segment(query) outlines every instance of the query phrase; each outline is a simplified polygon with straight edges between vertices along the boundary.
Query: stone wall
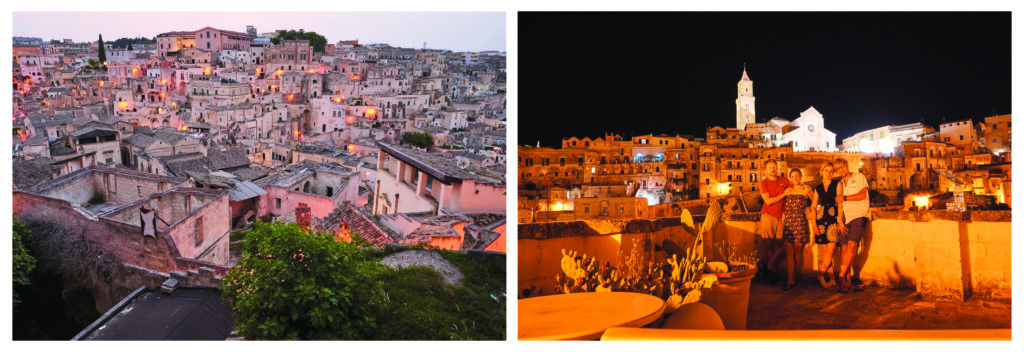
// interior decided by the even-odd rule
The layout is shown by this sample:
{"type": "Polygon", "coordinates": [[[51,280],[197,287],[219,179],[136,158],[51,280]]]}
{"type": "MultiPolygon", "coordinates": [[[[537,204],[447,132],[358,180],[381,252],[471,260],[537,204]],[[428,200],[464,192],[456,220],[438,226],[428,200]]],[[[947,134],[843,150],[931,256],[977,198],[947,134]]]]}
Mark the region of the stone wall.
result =
{"type": "MultiPolygon", "coordinates": [[[[970,297],[1008,300],[1011,296],[1010,211],[976,211],[961,213],[941,211],[910,212],[904,211],[873,211],[873,217],[854,263],[855,274],[865,283],[889,287],[914,289],[923,296],[937,299],[960,300],[970,297]]],[[[598,258],[603,263],[609,260],[613,266],[632,248],[632,239],[650,234],[657,244],[661,239],[672,237],[687,239],[677,218],[661,218],[628,221],[556,222],[519,225],[519,289],[543,289],[542,294],[554,294],[555,275],[560,273],[561,249],[576,250],[598,258]]],[[[711,261],[723,259],[715,249],[715,242],[726,242],[737,246],[737,252],[742,255],[755,249],[763,262],[771,252],[768,242],[757,235],[759,213],[728,214],[705,239],[705,253],[711,261]]],[[[819,246],[809,244],[804,254],[803,279],[810,285],[815,281],[814,269],[819,261],[819,246]]],[[[832,260],[838,264],[839,255],[837,250],[832,260]]]]}
{"type": "Polygon", "coordinates": [[[656,219],[557,222],[524,224],[519,225],[518,258],[517,266],[519,274],[518,283],[519,293],[526,289],[543,294],[556,294],[555,275],[563,274],[561,268],[562,250],[576,250],[580,256],[587,253],[587,258],[595,257],[603,266],[606,262],[613,266],[623,263],[633,248],[633,239],[640,240],[649,235],[653,243],[660,245],[664,239],[669,239],[681,246],[686,247],[691,245],[696,238],[684,232],[678,218],[662,218],[656,219]]]}

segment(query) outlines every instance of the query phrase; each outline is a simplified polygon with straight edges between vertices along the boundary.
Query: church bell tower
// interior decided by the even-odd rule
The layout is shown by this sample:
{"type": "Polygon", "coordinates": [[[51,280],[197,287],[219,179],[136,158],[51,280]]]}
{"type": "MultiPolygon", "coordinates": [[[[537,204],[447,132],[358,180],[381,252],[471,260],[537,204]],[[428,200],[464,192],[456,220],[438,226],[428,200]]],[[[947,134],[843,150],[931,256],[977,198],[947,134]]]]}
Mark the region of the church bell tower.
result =
{"type": "Polygon", "coordinates": [[[743,75],[737,85],[738,89],[738,97],[736,100],[736,114],[737,128],[742,131],[748,123],[755,123],[755,99],[752,88],[753,82],[749,79],[744,65],[743,75]]]}

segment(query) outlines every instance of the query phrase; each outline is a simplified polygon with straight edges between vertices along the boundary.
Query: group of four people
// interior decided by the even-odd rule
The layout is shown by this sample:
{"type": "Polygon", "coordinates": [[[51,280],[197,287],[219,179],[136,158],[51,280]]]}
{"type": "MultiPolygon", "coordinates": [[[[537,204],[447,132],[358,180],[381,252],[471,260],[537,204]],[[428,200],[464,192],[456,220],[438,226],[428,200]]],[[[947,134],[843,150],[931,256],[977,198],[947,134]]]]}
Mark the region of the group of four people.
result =
{"type": "Polygon", "coordinates": [[[850,172],[847,160],[826,161],[821,166],[822,183],[812,188],[802,182],[803,172],[798,168],[791,169],[787,178],[778,176],[778,164],[770,159],[765,162],[765,176],[760,183],[760,193],[763,200],[760,222],[761,236],[772,241],[773,247],[780,237],[784,246],[772,250],[767,269],[772,271],[779,256],[784,253],[787,280],[783,290],[791,290],[796,284],[796,278],[802,265],[806,245],[813,238],[815,243],[820,245],[822,257],[817,273],[820,284],[825,288],[839,285],[841,293],[864,289],[862,285],[854,286],[851,281],[851,267],[861,239],[865,233],[868,221],[869,204],[866,178],[858,172],[850,172]],[[836,246],[840,247],[841,259],[838,281],[834,275],[832,256],[836,246]]]}

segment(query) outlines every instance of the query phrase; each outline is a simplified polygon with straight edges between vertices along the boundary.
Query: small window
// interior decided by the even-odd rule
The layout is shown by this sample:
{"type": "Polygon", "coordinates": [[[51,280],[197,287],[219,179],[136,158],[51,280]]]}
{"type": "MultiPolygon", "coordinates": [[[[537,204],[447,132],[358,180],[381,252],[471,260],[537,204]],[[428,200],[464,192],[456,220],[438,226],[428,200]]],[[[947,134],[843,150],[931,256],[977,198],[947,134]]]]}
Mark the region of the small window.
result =
{"type": "Polygon", "coordinates": [[[202,244],[204,236],[203,231],[203,217],[199,216],[196,220],[194,224],[195,238],[195,245],[198,246],[202,244]]]}
{"type": "Polygon", "coordinates": [[[279,209],[281,208],[281,199],[279,198],[275,198],[276,202],[276,208],[279,209]]]}

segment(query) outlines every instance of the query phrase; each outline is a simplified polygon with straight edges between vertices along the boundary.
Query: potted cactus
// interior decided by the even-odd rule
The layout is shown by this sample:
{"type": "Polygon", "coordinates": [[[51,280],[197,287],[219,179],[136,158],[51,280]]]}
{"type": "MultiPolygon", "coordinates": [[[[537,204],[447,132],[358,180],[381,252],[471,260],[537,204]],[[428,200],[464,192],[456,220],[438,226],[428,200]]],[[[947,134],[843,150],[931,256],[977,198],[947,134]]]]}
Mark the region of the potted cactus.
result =
{"type": "MultiPolygon", "coordinates": [[[[644,293],[660,297],[666,301],[665,315],[670,314],[684,304],[703,301],[703,294],[712,288],[719,281],[717,276],[703,274],[707,261],[703,249],[703,235],[712,229],[718,222],[705,223],[699,232],[694,233],[692,221],[688,212],[684,210],[684,217],[690,220],[683,225],[696,239],[692,247],[683,249],[670,240],[664,240],[660,246],[655,246],[651,240],[651,236],[645,236],[641,239],[634,239],[631,253],[622,264],[614,268],[607,261],[603,266],[598,263],[597,259],[575,251],[562,249],[561,267],[564,275],[556,275],[557,289],[562,293],[587,292],[607,292],[618,291],[644,293]],[[652,258],[655,250],[664,252],[664,262],[652,258]]],[[[717,213],[721,214],[721,207],[716,204],[717,213]]]]}
{"type": "MultiPolygon", "coordinates": [[[[711,307],[719,314],[726,329],[735,330],[742,330],[746,328],[747,309],[749,301],[750,283],[757,271],[756,264],[756,252],[740,256],[736,245],[727,243],[720,243],[715,246],[723,258],[724,262],[710,262],[705,266],[703,277],[716,277],[717,284],[701,296],[701,302],[711,307]]],[[[700,235],[711,230],[720,222],[723,212],[718,202],[712,202],[702,225],[700,235]]],[[[689,212],[684,210],[681,216],[683,224],[693,224],[689,212]]]]}

